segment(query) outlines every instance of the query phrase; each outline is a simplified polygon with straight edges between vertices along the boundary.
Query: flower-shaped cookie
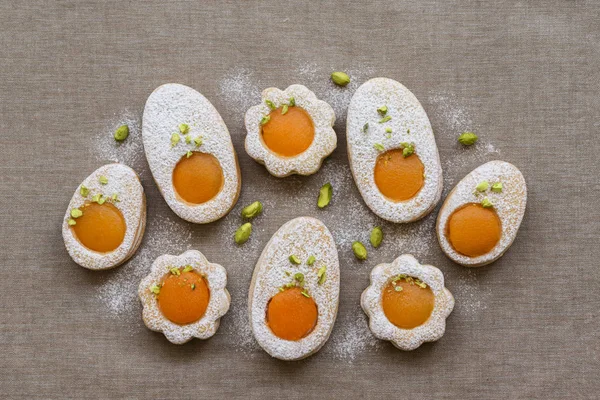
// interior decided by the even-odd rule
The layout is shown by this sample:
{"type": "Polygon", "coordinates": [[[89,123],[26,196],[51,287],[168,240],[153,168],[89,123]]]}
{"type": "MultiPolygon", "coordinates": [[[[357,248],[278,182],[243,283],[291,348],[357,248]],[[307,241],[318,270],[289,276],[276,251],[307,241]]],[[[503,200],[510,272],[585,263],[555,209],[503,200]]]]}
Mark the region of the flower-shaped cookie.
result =
{"type": "Polygon", "coordinates": [[[300,85],[292,85],[283,91],[276,88],[265,89],[262,93],[262,103],[252,107],[246,112],[245,123],[247,131],[245,146],[247,153],[258,162],[265,165],[268,171],[276,177],[284,177],[292,174],[309,175],[318,171],[324,158],[333,152],[337,144],[337,138],[333,127],[335,120],[335,115],[331,106],[325,102],[316,98],[314,93],[304,86],[300,85]]]}
{"type": "Polygon", "coordinates": [[[199,339],[207,339],[214,335],[219,326],[220,318],[228,311],[230,304],[230,296],[226,288],[227,278],[225,269],[220,265],[209,262],[201,252],[194,250],[190,250],[178,256],[164,255],[157,258],[153,263],[150,274],[141,281],[138,290],[138,294],[143,306],[143,320],[147,327],[153,331],[162,332],[171,343],[182,344],[195,337],[199,339]]]}
{"type": "Polygon", "coordinates": [[[377,338],[390,341],[398,348],[404,350],[414,350],[425,342],[435,341],[441,338],[445,331],[446,320],[454,306],[454,299],[452,295],[444,286],[444,277],[440,270],[430,265],[421,265],[412,255],[406,254],[399,257],[389,264],[380,264],[373,269],[370,276],[370,285],[366,288],[361,297],[361,306],[369,318],[369,326],[372,332],[377,338]]]}

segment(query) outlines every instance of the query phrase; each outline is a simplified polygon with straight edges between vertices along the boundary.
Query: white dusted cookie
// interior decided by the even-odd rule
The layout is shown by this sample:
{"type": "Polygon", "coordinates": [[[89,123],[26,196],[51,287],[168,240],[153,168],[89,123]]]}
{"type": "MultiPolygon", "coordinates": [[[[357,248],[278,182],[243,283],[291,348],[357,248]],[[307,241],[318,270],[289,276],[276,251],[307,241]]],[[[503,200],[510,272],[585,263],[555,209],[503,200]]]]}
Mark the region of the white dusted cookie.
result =
{"type": "Polygon", "coordinates": [[[445,254],[456,263],[469,267],[476,267],[486,265],[500,258],[514,241],[524,215],[527,199],[527,189],[523,175],[514,165],[503,161],[491,161],[476,168],[461,180],[449,194],[445,200],[438,215],[436,228],[439,243],[445,254]]]}
{"type": "Polygon", "coordinates": [[[245,121],[247,132],[245,143],[246,152],[259,163],[264,164],[269,172],[276,177],[284,177],[292,174],[307,175],[313,174],[318,171],[324,159],[333,152],[337,144],[337,137],[333,128],[335,117],[334,111],[330,105],[316,97],[314,93],[304,86],[295,84],[290,86],[283,91],[276,88],[269,88],[262,91],[262,103],[252,107],[246,112],[245,121]]]}
{"type": "Polygon", "coordinates": [[[149,97],[144,108],[142,131],[145,153],[153,176],[161,193],[169,206],[179,217],[194,223],[207,223],[220,219],[232,209],[238,198],[241,185],[241,176],[236,155],[229,132],[221,116],[211,103],[202,94],[187,86],[172,83],[159,86],[149,97]]]}
{"type": "Polygon", "coordinates": [[[361,306],[369,318],[369,328],[376,337],[380,339],[390,341],[398,348],[404,350],[413,350],[419,347],[422,343],[435,341],[441,338],[445,331],[446,319],[453,309],[455,301],[449,290],[445,288],[443,275],[440,270],[430,265],[421,265],[411,254],[406,254],[399,257],[389,264],[379,264],[372,271],[370,275],[370,285],[366,288],[361,297],[361,306]]]}
{"type": "Polygon", "coordinates": [[[338,256],[334,240],[326,226],[319,220],[309,217],[298,217],[284,224],[273,236],[265,247],[255,267],[249,293],[249,312],[252,331],[259,345],[273,357],[283,360],[298,360],[316,353],[326,342],[331,332],[337,315],[340,277],[338,256]]]}
{"type": "Polygon", "coordinates": [[[166,255],[158,257],[152,265],[150,273],[139,283],[138,294],[143,306],[143,320],[147,327],[153,331],[162,332],[169,341],[175,344],[182,344],[194,338],[207,339],[213,336],[218,329],[221,317],[227,313],[230,305],[230,296],[226,288],[227,281],[226,270],[221,265],[209,262],[201,252],[194,250],[190,250],[178,256],[166,255]]]}
{"type": "Polygon", "coordinates": [[[101,270],[113,268],[125,262],[135,253],[141,242],[145,230],[146,220],[146,201],[143,188],[135,171],[126,165],[115,163],[102,166],[95,171],[80,184],[71,199],[62,224],[62,234],[66,248],[73,260],[82,267],[93,270],[101,270]]]}
{"type": "Polygon", "coordinates": [[[419,220],[434,209],[440,198],[442,190],[442,169],[432,128],[425,111],[413,93],[397,81],[386,78],[374,78],[361,85],[353,96],[348,109],[347,128],[348,153],[351,170],[357,186],[367,206],[378,216],[392,222],[403,223],[419,220]]]}

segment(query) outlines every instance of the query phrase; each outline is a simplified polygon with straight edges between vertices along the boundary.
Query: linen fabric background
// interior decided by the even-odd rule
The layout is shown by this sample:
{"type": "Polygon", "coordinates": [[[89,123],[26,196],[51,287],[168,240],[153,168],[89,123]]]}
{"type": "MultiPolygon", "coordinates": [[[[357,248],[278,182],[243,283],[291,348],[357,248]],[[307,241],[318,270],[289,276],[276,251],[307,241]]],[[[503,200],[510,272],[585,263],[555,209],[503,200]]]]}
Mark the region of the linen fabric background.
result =
{"type": "Polygon", "coordinates": [[[0,391],[10,399],[159,398],[473,398],[597,398],[600,342],[599,240],[600,4],[596,1],[383,1],[353,2],[117,1],[93,2],[0,0],[0,243],[3,274],[0,285],[0,391]],[[445,173],[444,195],[466,174],[485,161],[501,158],[518,166],[527,180],[529,195],[526,214],[516,241],[503,258],[489,266],[469,271],[443,256],[432,230],[437,210],[424,221],[400,227],[377,219],[366,209],[349,174],[345,135],[345,109],[353,91],[365,80],[378,75],[396,79],[413,91],[431,118],[445,173]],[[248,336],[245,303],[252,270],[266,242],[283,223],[302,214],[320,218],[332,229],[340,254],[342,282],[338,321],[329,342],[318,354],[300,362],[286,363],[269,358],[248,336]],[[146,98],[158,85],[177,81],[199,90],[216,106],[228,126],[238,155],[243,178],[241,197],[231,215],[204,227],[179,220],[164,203],[146,165],[138,129],[146,98]],[[137,258],[114,271],[92,273],[74,264],[64,248],[60,228],[65,209],[77,185],[96,168],[113,158],[134,161],[148,198],[148,229],[137,258]],[[338,147],[316,176],[275,179],[243,152],[245,108],[260,101],[260,90],[270,86],[284,88],[293,83],[304,84],[335,106],[338,147]],[[144,327],[135,293],[140,277],[146,274],[153,259],[163,253],[178,254],[189,248],[200,249],[210,261],[226,266],[234,305],[213,339],[176,346],[144,327]],[[441,341],[405,353],[371,338],[358,303],[372,267],[387,261],[410,251],[422,262],[439,266],[458,302],[441,341]],[[257,199],[265,201],[265,214],[255,221],[255,233],[245,246],[231,245],[241,207],[257,199]],[[349,246],[353,238],[365,241],[373,224],[382,225],[386,234],[383,246],[361,263],[353,257],[349,246]],[[124,119],[133,126],[130,143],[115,149],[109,136],[124,119]],[[329,179],[334,186],[334,201],[322,211],[315,206],[319,187],[329,179]],[[463,149],[455,143],[461,130],[474,130],[482,137],[476,149],[463,149]],[[332,86],[328,75],[335,70],[349,71],[354,83],[344,90],[332,86]]]}

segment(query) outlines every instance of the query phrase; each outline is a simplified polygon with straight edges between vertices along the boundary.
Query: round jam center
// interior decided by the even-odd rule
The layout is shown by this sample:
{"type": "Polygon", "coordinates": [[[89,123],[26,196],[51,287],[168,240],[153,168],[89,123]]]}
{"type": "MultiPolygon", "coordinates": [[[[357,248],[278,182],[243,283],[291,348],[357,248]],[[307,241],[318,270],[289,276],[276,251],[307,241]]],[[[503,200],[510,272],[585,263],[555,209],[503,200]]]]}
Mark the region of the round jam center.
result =
{"type": "Polygon", "coordinates": [[[184,201],[193,204],[202,204],[214,198],[220,191],[223,185],[224,180],[222,170],[219,162],[213,155],[199,152],[192,152],[190,157],[185,156],[178,162],[173,171],[173,185],[176,192],[184,201]]]}
{"type": "Polygon", "coordinates": [[[161,281],[161,287],[157,299],[160,310],[165,317],[172,322],[181,325],[189,324],[198,321],[205,313],[209,303],[210,297],[210,292],[205,278],[193,270],[185,272],[180,267],[179,274],[168,273],[161,281]]]}
{"type": "Polygon", "coordinates": [[[293,157],[303,152],[309,148],[314,139],[314,127],[313,122],[309,114],[302,108],[296,106],[289,107],[287,112],[282,115],[282,108],[275,109],[269,115],[270,119],[266,124],[262,126],[262,138],[265,144],[270,150],[279,155],[286,157],[293,157]]]}
{"type": "Polygon", "coordinates": [[[376,161],[374,173],[375,182],[380,192],[386,197],[396,202],[408,200],[412,198],[420,191],[424,184],[424,166],[418,156],[415,153],[407,157],[403,156],[402,149],[393,149],[379,155],[376,161]]]}
{"type": "Polygon", "coordinates": [[[273,333],[278,337],[285,340],[296,341],[302,339],[312,332],[317,322],[318,313],[316,304],[313,299],[302,294],[302,289],[296,287],[287,289],[277,294],[271,298],[267,306],[266,322],[273,333]]]}
{"type": "Polygon", "coordinates": [[[434,308],[435,297],[429,286],[424,288],[407,280],[401,279],[396,281],[392,281],[384,288],[382,296],[382,305],[384,313],[390,322],[396,326],[403,329],[411,329],[420,326],[428,320],[434,308]],[[396,289],[399,287],[403,289],[396,289]]]}
{"type": "Polygon", "coordinates": [[[101,204],[95,203],[86,203],[79,209],[83,212],[82,216],[76,219],[76,225],[72,226],[75,235],[82,245],[91,250],[98,252],[110,252],[118,248],[123,241],[126,231],[126,224],[123,216],[119,209],[109,202],[101,204]]]}
{"type": "Polygon", "coordinates": [[[457,252],[470,257],[477,257],[486,254],[494,248],[500,239],[501,235],[501,222],[496,212],[491,208],[484,208],[480,204],[472,203],[464,206],[454,211],[448,219],[446,235],[451,245],[457,252]]]}

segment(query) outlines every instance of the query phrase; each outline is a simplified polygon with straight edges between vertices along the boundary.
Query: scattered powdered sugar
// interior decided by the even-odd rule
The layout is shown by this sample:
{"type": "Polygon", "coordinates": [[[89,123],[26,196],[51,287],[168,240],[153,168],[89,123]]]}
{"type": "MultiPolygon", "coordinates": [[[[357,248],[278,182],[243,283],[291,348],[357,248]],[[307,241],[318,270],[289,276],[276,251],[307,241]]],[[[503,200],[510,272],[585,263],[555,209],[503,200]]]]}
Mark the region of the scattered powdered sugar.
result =
{"type": "Polygon", "coordinates": [[[322,351],[336,359],[351,362],[355,360],[360,354],[370,349],[378,350],[382,347],[384,342],[376,338],[371,332],[368,326],[368,319],[357,303],[349,312],[343,313],[339,313],[334,329],[328,343],[322,351]]]}
{"type": "Polygon", "coordinates": [[[244,118],[245,113],[252,105],[260,103],[261,99],[261,92],[265,89],[253,72],[244,68],[236,68],[227,72],[219,82],[219,90],[220,102],[224,104],[229,114],[234,116],[236,125],[240,125],[244,118]]]}
{"type": "Polygon", "coordinates": [[[464,268],[460,270],[460,274],[453,283],[452,288],[452,292],[456,300],[455,313],[462,318],[472,322],[479,320],[478,316],[481,311],[487,309],[487,301],[491,295],[491,289],[482,287],[478,279],[476,271],[464,268]]]}

